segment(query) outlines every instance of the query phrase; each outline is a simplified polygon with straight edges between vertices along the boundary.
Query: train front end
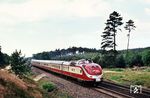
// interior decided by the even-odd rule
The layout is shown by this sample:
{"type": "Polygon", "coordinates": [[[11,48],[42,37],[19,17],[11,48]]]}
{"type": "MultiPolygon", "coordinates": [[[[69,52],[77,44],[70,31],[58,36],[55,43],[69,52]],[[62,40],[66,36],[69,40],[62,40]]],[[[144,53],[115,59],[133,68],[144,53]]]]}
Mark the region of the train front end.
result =
{"type": "Polygon", "coordinates": [[[97,64],[93,63],[88,63],[90,64],[83,65],[83,66],[85,70],[85,72],[88,78],[90,78],[92,81],[97,82],[101,82],[102,80],[102,75],[103,75],[101,66],[97,64]]]}
{"type": "Polygon", "coordinates": [[[84,60],[79,60],[78,64],[79,63],[81,65],[82,65],[83,70],[85,74],[89,81],[96,82],[97,82],[97,83],[102,81],[102,78],[103,74],[101,66],[95,63],[92,63],[94,62],[90,60],[86,60],[82,59],[84,60]]]}

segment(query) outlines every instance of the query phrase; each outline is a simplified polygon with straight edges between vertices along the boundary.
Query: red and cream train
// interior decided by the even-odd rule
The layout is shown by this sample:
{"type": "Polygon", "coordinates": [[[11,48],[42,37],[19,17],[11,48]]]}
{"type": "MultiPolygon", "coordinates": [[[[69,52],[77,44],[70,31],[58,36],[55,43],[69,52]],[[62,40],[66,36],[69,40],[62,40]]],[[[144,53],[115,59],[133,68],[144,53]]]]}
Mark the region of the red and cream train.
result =
{"type": "Polygon", "coordinates": [[[84,59],[76,61],[69,61],[71,62],[64,61],[48,60],[37,60],[33,59],[32,61],[31,59],[31,65],[37,67],[48,70],[54,72],[68,76],[75,78],[82,81],[89,81],[98,83],[102,81],[102,75],[103,75],[101,66],[97,64],[92,62],[91,60],[84,60],[84,59]]]}

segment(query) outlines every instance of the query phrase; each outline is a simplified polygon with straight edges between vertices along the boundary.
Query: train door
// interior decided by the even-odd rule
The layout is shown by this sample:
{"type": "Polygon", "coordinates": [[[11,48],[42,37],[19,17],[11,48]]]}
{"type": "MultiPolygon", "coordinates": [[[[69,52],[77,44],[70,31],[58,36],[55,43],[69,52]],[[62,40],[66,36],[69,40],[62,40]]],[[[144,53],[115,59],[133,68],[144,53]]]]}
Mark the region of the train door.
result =
{"type": "Polygon", "coordinates": [[[63,74],[63,63],[65,62],[62,62],[60,66],[61,73],[63,74]]]}

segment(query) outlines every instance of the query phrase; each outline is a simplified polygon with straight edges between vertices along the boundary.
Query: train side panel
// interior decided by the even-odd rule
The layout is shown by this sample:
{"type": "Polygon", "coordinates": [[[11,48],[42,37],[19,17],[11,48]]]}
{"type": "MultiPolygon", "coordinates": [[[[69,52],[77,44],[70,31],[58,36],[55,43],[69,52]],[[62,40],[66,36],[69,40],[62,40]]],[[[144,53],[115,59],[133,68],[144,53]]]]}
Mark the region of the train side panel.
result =
{"type": "Polygon", "coordinates": [[[42,68],[46,70],[48,70],[58,73],[68,76],[79,79],[79,80],[86,81],[93,81],[93,79],[87,77],[82,68],[78,66],[72,66],[66,65],[52,64],[47,64],[40,62],[41,63],[35,62],[33,63],[32,64],[32,65],[37,67],[42,68]]]}
{"type": "Polygon", "coordinates": [[[64,65],[60,63],[59,64],[53,63],[39,62],[38,61],[36,62],[37,61],[32,61],[31,63],[32,65],[43,69],[49,70],[53,72],[54,72],[68,76],[75,78],[79,80],[86,81],[93,81],[95,80],[91,77],[87,76],[87,74],[84,69],[80,66],[76,66],[64,65]]]}

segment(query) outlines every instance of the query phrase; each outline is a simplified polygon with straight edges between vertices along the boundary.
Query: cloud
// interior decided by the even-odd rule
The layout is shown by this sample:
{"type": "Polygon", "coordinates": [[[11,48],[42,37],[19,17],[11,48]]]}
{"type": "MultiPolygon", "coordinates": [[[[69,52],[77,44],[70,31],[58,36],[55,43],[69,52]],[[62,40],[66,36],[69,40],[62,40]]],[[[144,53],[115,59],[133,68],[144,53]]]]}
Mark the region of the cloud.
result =
{"type": "Polygon", "coordinates": [[[145,8],[145,10],[144,10],[147,15],[150,15],[150,8],[145,8]]]}
{"type": "MultiPolygon", "coordinates": [[[[26,22],[39,21],[47,18],[54,17],[90,17],[99,16],[103,16],[111,9],[109,3],[105,2],[102,0],[65,0],[28,0],[28,1],[20,3],[1,3],[0,6],[0,16],[3,17],[7,17],[7,19],[3,19],[9,21],[12,23],[18,21],[28,21],[26,22]]],[[[2,20],[2,19],[0,20],[1,22],[2,20]]]]}
{"type": "Polygon", "coordinates": [[[140,0],[143,2],[144,1],[146,3],[150,3],[150,0],[140,0]]]}
{"type": "Polygon", "coordinates": [[[149,33],[150,23],[149,21],[144,21],[146,22],[143,21],[137,20],[136,19],[135,24],[137,28],[136,29],[140,32],[142,32],[149,33]]]}
{"type": "Polygon", "coordinates": [[[89,0],[73,0],[72,2],[68,3],[69,4],[65,7],[65,11],[69,14],[73,16],[82,17],[90,17],[99,16],[103,16],[105,13],[106,11],[107,13],[110,8],[110,5],[107,3],[101,0],[91,0],[93,1],[89,0]]]}

